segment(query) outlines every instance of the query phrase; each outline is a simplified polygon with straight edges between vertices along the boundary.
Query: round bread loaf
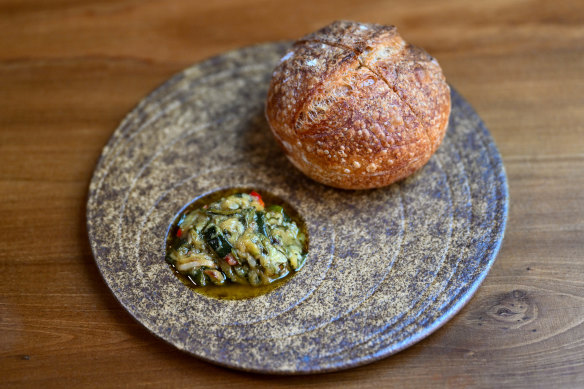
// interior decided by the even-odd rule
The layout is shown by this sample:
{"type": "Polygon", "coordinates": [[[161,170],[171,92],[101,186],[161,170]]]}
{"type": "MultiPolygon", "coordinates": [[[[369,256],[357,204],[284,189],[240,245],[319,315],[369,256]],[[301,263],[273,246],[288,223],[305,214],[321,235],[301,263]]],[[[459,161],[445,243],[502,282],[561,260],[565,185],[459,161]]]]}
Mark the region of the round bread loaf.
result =
{"type": "Polygon", "coordinates": [[[397,32],[396,27],[345,21],[337,21],[297,41],[282,59],[274,71],[267,98],[266,115],[272,131],[291,162],[304,173],[315,180],[334,187],[349,189],[362,189],[385,186],[410,175],[426,163],[442,141],[447,127],[450,110],[450,90],[437,61],[421,49],[406,43],[397,32]]]}

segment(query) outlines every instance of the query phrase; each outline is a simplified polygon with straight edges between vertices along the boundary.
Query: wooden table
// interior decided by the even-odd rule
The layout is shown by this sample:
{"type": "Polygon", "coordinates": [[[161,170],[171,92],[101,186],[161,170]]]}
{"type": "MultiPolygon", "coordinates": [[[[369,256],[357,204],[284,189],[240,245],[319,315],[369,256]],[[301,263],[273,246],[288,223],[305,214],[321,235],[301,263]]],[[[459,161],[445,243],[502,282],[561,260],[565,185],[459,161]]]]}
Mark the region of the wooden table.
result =
{"type": "Polygon", "coordinates": [[[259,386],[332,387],[584,387],[584,1],[410,1],[260,1],[76,1],[4,0],[0,4],[0,387],[60,387],[177,386],[255,387],[259,386]],[[340,18],[397,25],[404,37],[438,57],[449,81],[471,102],[489,127],[502,154],[508,175],[511,199],[509,219],[504,243],[494,267],[473,299],[454,319],[428,338],[392,357],[352,370],[313,376],[280,377],[241,373],[202,362],[167,345],[136,323],[119,305],[100,277],[90,251],[85,226],[85,205],[89,180],[101,149],[125,114],[154,88],[175,73],[193,63],[228,50],[260,42],[295,38],[340,18]]]}

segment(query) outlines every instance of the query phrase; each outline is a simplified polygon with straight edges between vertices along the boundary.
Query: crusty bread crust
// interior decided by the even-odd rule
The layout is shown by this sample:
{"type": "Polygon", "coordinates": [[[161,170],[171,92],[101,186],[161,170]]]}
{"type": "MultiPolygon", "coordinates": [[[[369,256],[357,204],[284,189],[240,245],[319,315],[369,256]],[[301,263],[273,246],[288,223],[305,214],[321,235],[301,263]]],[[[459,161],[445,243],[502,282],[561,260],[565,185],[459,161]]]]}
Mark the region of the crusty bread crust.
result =
{"type": "Polygon", "coordinates": [[[328,185],[348,189],[362,189],[385,186],[410,175],[426,163],[442,141],[447,128],[450,111],[450,91],[437,61],[421,49],[406,43],[399,35],[395,27],[344,21],[338,21],[297,41],[275,69],[267,97],[266,116],[272,131],[292,163],[311,178],[328,185]]]}

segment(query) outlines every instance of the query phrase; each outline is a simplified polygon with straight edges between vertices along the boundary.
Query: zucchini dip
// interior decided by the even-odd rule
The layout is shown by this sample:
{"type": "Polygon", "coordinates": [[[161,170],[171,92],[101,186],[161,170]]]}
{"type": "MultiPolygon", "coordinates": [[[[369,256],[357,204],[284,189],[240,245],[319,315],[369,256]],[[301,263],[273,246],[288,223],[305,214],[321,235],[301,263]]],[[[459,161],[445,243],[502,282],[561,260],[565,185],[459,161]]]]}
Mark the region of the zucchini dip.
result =
{"type": "Polygon", "coordinates": [[[265,205],[261,195],[254,191],[247,193],[236,193],[223,197],[216,201],[204,204],[196,202],[177,217],[177,222],[171,227],[167,240],[167,252],[166,259],[183,282],[206,295],[222,298],[245,298],[262,294],[278,286],[281,280],[297,271],[303,266],[307,251],[307,239],[305,233],[280,205],[265,205]]]}

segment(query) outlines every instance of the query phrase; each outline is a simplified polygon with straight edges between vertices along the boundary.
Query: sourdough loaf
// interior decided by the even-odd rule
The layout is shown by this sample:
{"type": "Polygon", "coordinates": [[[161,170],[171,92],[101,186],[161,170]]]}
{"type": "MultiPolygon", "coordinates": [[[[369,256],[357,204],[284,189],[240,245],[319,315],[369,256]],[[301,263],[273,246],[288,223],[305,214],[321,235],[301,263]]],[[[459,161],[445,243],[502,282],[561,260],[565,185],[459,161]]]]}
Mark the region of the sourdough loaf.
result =
{"type": "Polygon", "coordinates": [[[337,21],[298,40],[281,60],[274,71],[266,102],[266,116],[273,133],[292,163],[310,177],[324,184],[347,189],[362,189],[384,186],[406,177],[422,167],[436,150],[444,137],[450,112],[450,91],[437,61],[421,49],[406,43],[397,32],[396,27],[345,21],[337,21]]]}

